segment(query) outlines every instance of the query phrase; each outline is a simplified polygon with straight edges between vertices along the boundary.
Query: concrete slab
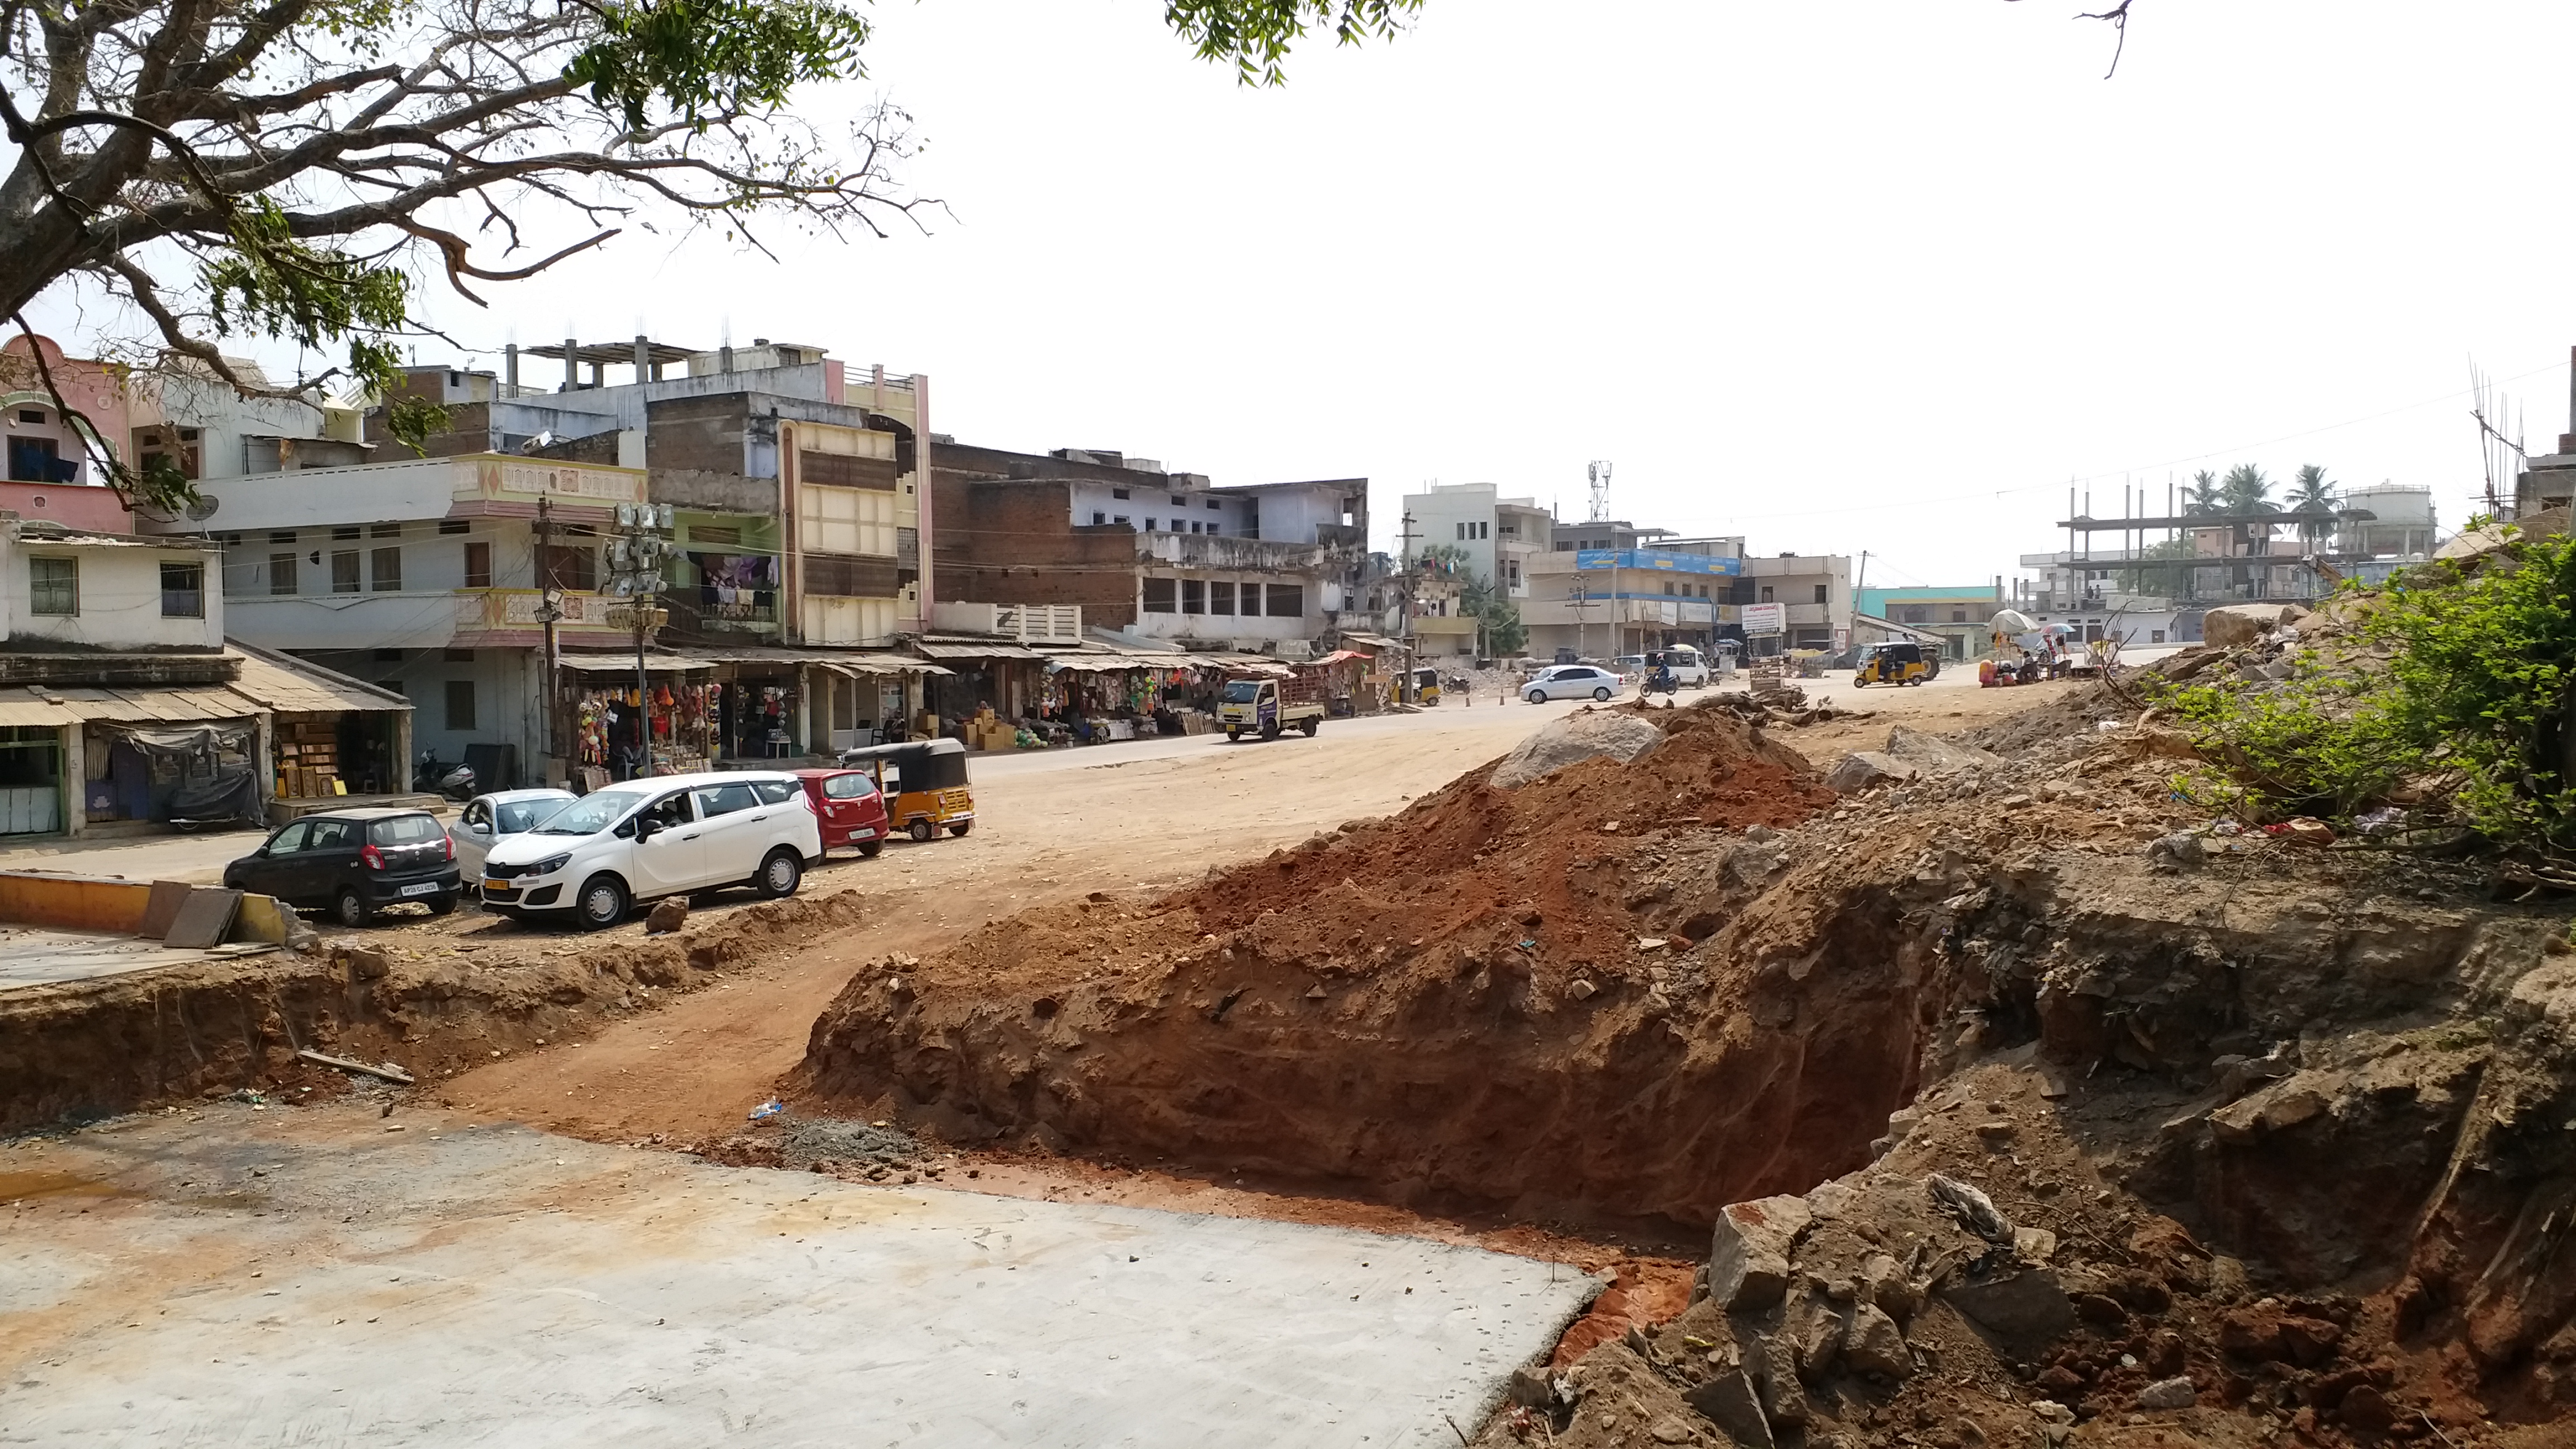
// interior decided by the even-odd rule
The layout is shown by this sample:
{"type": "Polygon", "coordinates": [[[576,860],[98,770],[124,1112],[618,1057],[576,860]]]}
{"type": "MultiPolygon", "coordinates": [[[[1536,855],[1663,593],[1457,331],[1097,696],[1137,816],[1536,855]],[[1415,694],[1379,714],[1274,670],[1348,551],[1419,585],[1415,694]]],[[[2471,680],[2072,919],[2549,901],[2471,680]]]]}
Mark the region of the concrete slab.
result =
{"type": "Polygon", "coordinates": [[[0,990],[31,985],[90,979],[205,960],[208,953],[202,950],[170,948],[160,942],[127,935],[106,935],[36,927],[0,925],[0,990]]]}
{"type": "Polygon", "coordinates": [[[995,1446],[1439,1445],[1475,1428],[1516,1364],[1547,1349],[1597,1288],[1575,1269],[1475,1250],[1335,1229],[929,1190],[878,1188],[580,1143],[510,1127],[383,1130],[368,1108],[215,1109],[190,1116],[125,1119],[40,1151],[0,1147],[0,1201],[17,1196],[0,1262],[0,1445],[700,1445],[995,1446]]]}

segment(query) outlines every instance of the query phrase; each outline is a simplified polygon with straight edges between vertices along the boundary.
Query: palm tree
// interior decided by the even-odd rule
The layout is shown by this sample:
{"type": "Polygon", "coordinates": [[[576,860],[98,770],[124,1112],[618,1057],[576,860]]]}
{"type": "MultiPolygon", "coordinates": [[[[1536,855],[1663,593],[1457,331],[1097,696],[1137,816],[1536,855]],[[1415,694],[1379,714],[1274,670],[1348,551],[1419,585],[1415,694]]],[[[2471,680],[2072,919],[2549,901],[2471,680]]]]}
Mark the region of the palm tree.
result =
{"type": "Polygon", "coordinates": [[[2273,503],[2270,493],[2272,483],[2257,465],[2241,464],[2229,470],[2219,485],[2227,510],[2234,512],[2257,512],[2270,510],[2273,503]]]}
{"type": "Polygon", "coordinates": [[[2185,490],[2184,513],[2188,515],[2202,515],[2221,512],[2224,500],[2215,474],[2205,469],[2194,475],[2193,483],[2185,490]]]}
{"type": "Polygon", "coordinates": [[[2299,531],[2313,552],[2316,541],[2332,532],[2334,526],[2333,513],[2336,500],[2334,489],[2322,465],[2302,465],[2297,473],[2288,502],[2290,511],[2317,516],[2300,522],[2299,531]]]}

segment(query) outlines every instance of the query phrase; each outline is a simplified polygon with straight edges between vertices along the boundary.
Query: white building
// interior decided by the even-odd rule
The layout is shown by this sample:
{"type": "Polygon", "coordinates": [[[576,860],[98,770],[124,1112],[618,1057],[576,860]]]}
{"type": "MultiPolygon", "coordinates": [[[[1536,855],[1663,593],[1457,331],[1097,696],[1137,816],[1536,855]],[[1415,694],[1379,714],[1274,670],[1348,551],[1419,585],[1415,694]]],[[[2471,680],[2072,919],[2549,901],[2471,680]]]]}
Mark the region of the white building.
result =
{"type": "Polygon", "coordinates": [[[1400,541],[1407,564],[1427,549],[1446,546],[1463,552],[1476,576],[1496,583],[1508,597],[1527,597],[1529,559],[1557,547],[1556,526],[1552,513],[1528,497],[1503,498],[1494,483],[1431,484],[1426,492],[1406,495],[1402,503],[1408,531],[1400,541]]]}
{"type": "Polygon", "coordinates": [[[544,681],[542,589],[561,591],[558,644],[565,652],[617,650],[632,633],[608,622],[609,599],[600,592],[602,535],[613,530],[616,505],[646,500],[643,470],[482,454],[233,476],[202,481],[203,521],[145,525],[159,532],[204,529],[221,548],[221,591],[234,636],[397,691],[416,705],[415,745],[456,761],[470,744],[502,743],[515,749],[517,784],[542,780],[548,742],[544,681]],[[553,541],[540,537],[540,501],[553,541]]]}

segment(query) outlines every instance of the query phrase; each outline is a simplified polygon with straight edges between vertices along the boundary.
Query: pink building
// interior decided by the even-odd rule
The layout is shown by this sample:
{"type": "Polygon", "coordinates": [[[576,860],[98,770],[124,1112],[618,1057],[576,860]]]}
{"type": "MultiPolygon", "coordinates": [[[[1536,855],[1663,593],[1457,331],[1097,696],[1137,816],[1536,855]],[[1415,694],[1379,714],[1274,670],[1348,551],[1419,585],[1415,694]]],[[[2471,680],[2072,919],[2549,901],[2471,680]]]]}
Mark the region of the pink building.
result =
{"type": "Polygon", "coordinates": [[[21,519],[51,521],[75,528],[130,533],[132,515],[90,462],[92,448],[83,439],[81,425],[65,414],[45,385],[46,374],[109,452],[120,456],[131,433],[130,407],[122,369],[96,361],[71,359],[49,338],[20,335],[0,345],[0,446],[5,446],[5,481],[0,481],[0,509],[15,511],[21,519]]]}

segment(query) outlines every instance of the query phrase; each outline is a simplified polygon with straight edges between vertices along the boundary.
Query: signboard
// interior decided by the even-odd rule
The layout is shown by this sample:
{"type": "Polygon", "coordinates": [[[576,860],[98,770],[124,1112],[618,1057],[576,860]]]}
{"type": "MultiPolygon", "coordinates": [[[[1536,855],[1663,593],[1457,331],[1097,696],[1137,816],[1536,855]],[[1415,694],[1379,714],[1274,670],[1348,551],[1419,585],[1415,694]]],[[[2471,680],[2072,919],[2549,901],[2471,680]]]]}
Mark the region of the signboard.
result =
{"type": "Polygon", "coordinates": [[[1577,571],[1617,569],[1733,576],[1741,573],[1742,564],[1739,559],[1651,550],[1584,549],[1575,551],[1577,571]]]}
{"type": "Polygon", "coordinates": [[[1741,606],[1740,617],[1741,626],[1748,636],[1777,635],[1786,632],[1786,605],[1778,602],[1748,604],[1741,606]]]}

